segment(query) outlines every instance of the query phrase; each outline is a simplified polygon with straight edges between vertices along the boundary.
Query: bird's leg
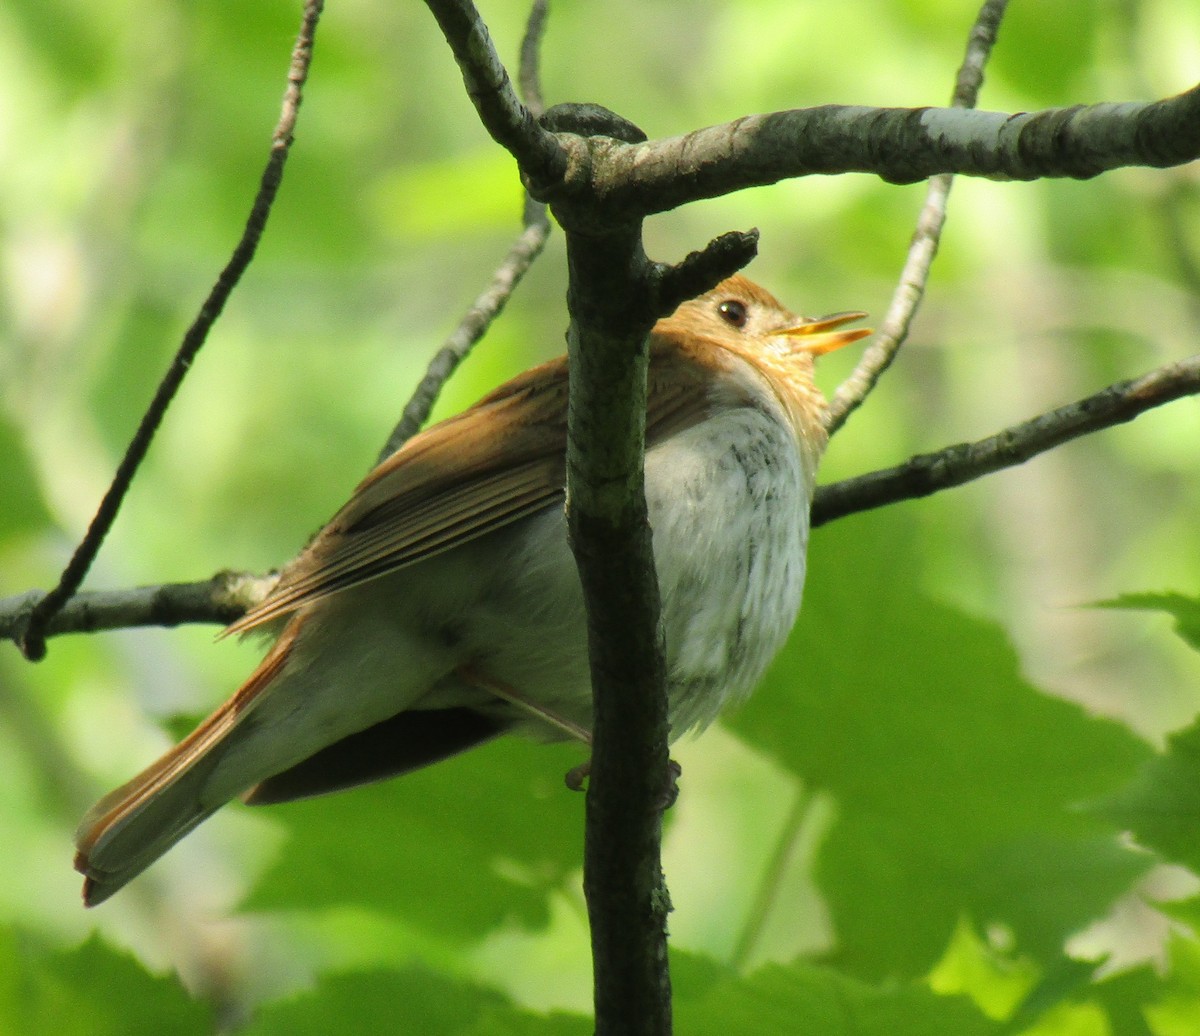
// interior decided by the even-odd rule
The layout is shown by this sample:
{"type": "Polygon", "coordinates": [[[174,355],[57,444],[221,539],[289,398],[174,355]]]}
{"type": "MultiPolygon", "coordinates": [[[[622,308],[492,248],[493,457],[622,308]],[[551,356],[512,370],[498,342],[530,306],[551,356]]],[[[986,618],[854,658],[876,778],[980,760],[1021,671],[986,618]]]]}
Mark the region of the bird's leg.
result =
{"type": "Polygon", "coordinates": [[[565,733],[570,737],[590,746],[592,740],[590,731],[569,719],[519,693],[515,688],[505,682],[497,680],[482,672],[472,665],[468,664],[457,667],[454,674],[468,684],[493,695],[546,722],[565,733]]]}
{"type": "MultiPolygon", "coordinates": [[[[456,675],[466,683],[492,694],[545,721],[576,739],[590,746],[591,742],[590,731],[518,693],[511,685],[494,679],[470,665],[462,665],[456,671],[456,675]]],[[[590,770],[591,759],[569,770],[565,776],[565,782],[570,790],[581,791],[590,770]]]]}
{"type": "MultiPolygon", "coordinates": [[[[592,742],[591,732],[582,726],[521,694],[509,684],[491,677],[471,664],[465,664],[455,669],[455,675],[465,683],[487,692],[550,724],[575,739],[589,746],[592,742]]],[[[678,779],[682,772],[681,766],[673,759],[669,759],[667,777],[660,797],[660,808],[665,811],[674,804],[678,796],[678,779]]],[[[565,784],[572,791],[583,791],[591,769],[591,758],[568,770],[564,777],[565,784]]]]}

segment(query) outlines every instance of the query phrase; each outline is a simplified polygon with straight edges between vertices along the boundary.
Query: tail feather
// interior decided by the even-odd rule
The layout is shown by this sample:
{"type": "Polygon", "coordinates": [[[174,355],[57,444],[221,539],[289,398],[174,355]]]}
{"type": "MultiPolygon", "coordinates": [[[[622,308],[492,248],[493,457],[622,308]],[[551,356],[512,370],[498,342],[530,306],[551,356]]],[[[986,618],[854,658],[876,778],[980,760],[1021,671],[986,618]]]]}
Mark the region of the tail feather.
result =
{"type": "Polygon", "coordinates": [[[227,801],[229,796],[219,795],[214,801],[209,780],[229,745],[229,738],[251,712],[251,707],[285,664],[300,624],[299,618],[289,625],[252,675],[241,688],[182,741],[136,777],[102,798],[83,818],[76,833],[76,869],[86,876],[82,895],[86,906],[98,905],[123,887],[227,801]]]}

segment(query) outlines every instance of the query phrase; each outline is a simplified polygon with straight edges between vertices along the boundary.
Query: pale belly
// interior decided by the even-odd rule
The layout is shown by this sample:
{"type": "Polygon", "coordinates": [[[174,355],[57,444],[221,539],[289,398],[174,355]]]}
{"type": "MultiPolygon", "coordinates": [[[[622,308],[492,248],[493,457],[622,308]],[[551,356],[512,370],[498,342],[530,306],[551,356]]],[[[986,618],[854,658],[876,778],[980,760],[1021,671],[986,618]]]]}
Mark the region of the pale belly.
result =
{"type": "MultiPolygon", "coordinates": [[[[701,424],[648,453],[646,469],[647,497],[662,603],[673,738],[711,722],[725,704],[750,692],[788,636],[800,606],[808,528],[808,494],[788,429],[757,411],[741,410],[701,424]]],[[[480,667],[580,726],[590,726],[591,706],[583,606],[562,510],[556,507],[481,541],[456,561],[477,572],[490,561],[494,573],[464,627],[480,667]],[[494,565],[498,553],[506,563],[494,565]]],[[[464,703],[465,689],[450,680],[420,704],[425,708],[464,703]]],[[[467,570],[450,578],[466,579],[467,570]]]]}

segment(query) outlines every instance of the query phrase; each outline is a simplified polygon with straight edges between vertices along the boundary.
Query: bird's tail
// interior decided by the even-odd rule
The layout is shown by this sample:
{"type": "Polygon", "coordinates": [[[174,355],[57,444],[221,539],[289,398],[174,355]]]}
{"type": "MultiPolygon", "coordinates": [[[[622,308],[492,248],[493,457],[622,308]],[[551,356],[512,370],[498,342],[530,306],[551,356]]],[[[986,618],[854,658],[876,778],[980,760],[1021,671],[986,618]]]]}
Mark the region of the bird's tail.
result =
{"type": "Polygon", "coordinates": [[[251,706],[284,665],[294,641],[297,623],[289,626],[244,685],[181,742],[133,779],[105,796],[88,811],[77,829],[75,866],[85,877],[83,897],[86,906],[95,906],[114,894],[243,788],[215,794],[210,779],[228,747],[230,736],[252,712],[251,706]]]}

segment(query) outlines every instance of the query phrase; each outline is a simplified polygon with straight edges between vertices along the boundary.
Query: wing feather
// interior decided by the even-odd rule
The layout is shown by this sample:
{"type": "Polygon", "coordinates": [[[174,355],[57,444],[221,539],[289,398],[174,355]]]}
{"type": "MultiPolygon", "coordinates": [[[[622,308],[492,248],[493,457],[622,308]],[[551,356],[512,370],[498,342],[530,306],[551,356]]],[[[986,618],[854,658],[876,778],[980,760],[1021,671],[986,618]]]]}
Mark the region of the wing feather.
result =
{"type": "MultiPolygon", "coordinates": [[[[459,415],[441,422],[411,440],[366,476],[349,501],[282,574],[276,588],[266,599],[227,629],[226,633],[246,632],[335,593],[401,569],[525,517],[564,498],[567,427],[567,365],[564,357],[523,373],[459,415]]],[[[710,404],[704,386],[712,371],[701,359],[660,338],[653,344],[648,388],[647,447],[665,435],[702,419],[710,404]]]]}

